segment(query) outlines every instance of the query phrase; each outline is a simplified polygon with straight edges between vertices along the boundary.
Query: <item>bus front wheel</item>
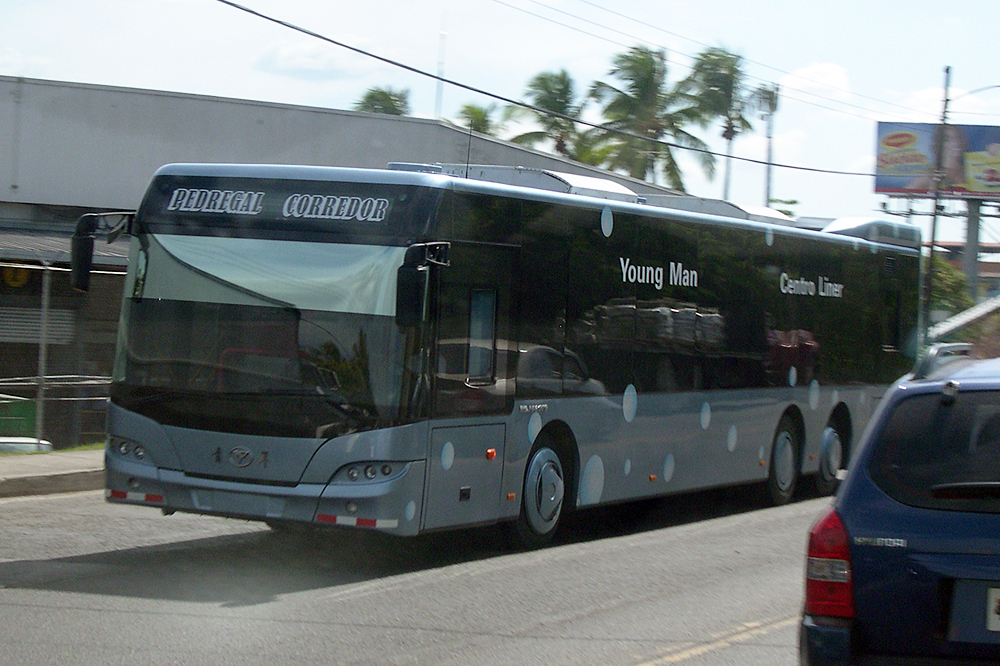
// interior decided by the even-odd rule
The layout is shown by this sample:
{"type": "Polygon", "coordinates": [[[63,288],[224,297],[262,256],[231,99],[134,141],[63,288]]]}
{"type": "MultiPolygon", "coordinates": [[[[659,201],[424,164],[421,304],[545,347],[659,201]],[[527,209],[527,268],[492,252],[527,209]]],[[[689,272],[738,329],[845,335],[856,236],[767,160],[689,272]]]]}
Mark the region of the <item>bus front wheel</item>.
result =
{"type": "Polygon", "coordinates": [[[538,547],[550,541],[554,535],[563,511],[563,504],[566,488],[564,468],[556,450],[540,437],[529,457],[525,474],[520,513],[514,528],[516,538],[520,545],[530,548],[538,547]]]}
{"type": "Polygon", "coordinates": [[[794,493],[798,477],[799,465],[799,432],[793,419],[786,414],[780,421],[776,430],[772,446],[767,484],[768,497],[773,505],[777,506],[787,504],[791,499],[794,493]]]}

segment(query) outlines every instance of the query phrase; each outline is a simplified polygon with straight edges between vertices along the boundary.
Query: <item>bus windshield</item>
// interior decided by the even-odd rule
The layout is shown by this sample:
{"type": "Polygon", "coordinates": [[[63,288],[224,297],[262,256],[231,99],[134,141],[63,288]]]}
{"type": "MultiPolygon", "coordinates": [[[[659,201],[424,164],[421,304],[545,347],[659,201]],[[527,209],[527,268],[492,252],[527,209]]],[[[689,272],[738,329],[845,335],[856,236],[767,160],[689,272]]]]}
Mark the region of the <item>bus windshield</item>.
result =
{"type": "Polygon", "coordinates": [[[394,324],[395,278],[405,247],[304,242],[253,238],[144,234],[133,243],[134,271],[127,284],[122,318],[127,337],[120,342],[111,395],[114,403],[166,425],[254,435],[325,438],[406,421],[407,382],[406,335],[394,324]]]}

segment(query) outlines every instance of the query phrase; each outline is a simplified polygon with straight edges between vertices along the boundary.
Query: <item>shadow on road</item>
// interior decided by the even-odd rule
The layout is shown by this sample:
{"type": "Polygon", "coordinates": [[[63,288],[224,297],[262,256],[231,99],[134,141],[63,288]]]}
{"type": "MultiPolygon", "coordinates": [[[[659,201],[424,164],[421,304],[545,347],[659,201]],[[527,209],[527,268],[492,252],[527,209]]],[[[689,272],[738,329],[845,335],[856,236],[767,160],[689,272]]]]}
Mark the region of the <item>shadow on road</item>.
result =
{"type": "MultiPolygon", "coordinates": [[[[265,529],[240,534],[190,540],[63,558],[0,562],[0,587],[202,603],[225,606],[246,606],[262,604],[296,592],[345,586],[495,557],[518,556],[501,527],[495,526],[401,538],[364,530],[342,529],[278,532],[265,529]]],[[[713,490],[573,513],[566,516],[550,548],[621,536],[768,508],[758,485],[713,490]]],[[[816,497],[805,492],[798,500],[816,497]]]]}

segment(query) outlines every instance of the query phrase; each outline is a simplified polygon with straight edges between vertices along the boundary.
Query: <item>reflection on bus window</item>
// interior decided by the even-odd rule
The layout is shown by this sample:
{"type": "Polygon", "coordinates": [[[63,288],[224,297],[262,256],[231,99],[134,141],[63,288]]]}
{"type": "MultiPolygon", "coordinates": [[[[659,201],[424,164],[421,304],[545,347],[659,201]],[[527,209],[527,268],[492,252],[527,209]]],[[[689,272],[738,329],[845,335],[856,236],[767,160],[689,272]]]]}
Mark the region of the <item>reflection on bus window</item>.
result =
{"type": "Polygon", "coordinates": [[[472,291],[470,307],[470,322],[468,372],[470,377],[479,378],[492,378],[494,367],[494,339],[496,295],[494,291],[482,290],[472,291]]]}

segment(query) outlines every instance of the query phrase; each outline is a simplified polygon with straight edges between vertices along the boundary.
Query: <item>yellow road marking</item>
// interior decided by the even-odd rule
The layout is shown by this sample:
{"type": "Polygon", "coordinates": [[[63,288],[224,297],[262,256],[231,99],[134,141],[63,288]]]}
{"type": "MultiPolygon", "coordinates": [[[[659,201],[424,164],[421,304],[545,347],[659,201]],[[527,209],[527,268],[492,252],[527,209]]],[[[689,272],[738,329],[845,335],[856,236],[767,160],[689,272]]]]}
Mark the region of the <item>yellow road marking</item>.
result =
{"type": "Polygon", "coordinates": [[[710,652],[726,648],[772,632],[796,624],[799,620],[798,615],[763,624],[758,622],[752,622],[744,624],[741,629],[708,643],[671,653],[659,658],[636,665],[637,666],[660,666],[679,663],[710,652]]]}

